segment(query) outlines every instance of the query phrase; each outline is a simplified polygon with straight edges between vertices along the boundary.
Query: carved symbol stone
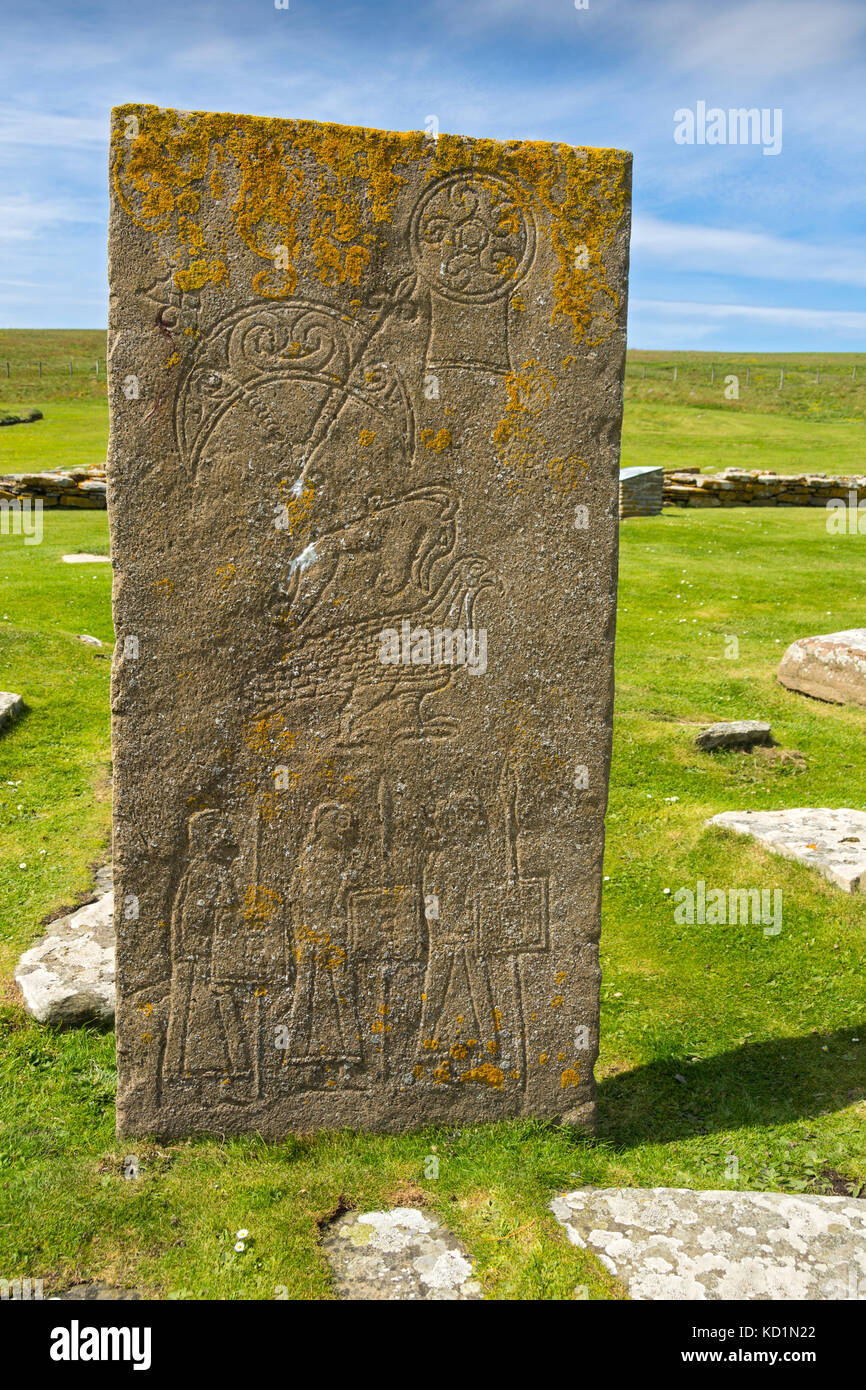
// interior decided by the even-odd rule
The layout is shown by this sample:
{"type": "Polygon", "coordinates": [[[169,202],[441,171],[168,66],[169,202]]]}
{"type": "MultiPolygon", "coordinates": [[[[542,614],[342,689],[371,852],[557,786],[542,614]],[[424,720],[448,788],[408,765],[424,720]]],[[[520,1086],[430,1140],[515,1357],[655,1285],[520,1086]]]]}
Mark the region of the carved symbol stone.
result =
{"type": "Polygon", "coordinates": [[[593,1122],[604,794],[611,738],[616,542],[615,487],[626,311],[629,157],[621,152],[377,131],[139,106],[116,115],[111,239],[111,518],[116,629],[136,647],[113,670],[117,898],[139,908],[118,918],[118,1126],[120,1134],[257,1133],[268,1139],[325,1128],[402,1129],[536,1115],[580,1125],[593,1122]],[[592,749],[591,789],[573,784],[592,749]],[[577,244],[592,245],[589,267],[574,267],[577,244]],[[575,506],[585,506],[592,529],[574,529],[575,506]]]}
{"type": "Polygon", "coordinates": [[[534,226],[520,206],[510,182],[496,175],[467,172],[452,175],[433,184],[420,199],[413,216],[410,233],[412,255],[421,275],[434,291],[450,299],[469,304],[485,303],[510,295],[527,270],[534,252],[534,226]]]}

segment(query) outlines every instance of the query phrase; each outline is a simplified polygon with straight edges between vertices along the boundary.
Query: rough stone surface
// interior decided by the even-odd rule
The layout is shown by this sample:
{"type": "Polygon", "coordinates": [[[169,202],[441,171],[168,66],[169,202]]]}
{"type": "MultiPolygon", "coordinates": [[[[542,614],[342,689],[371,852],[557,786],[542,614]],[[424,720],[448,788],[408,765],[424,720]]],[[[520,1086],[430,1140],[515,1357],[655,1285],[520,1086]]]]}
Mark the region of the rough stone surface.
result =
{"type": "Polygon", "coordinates": [[[0,692],[0,732],[2,732],[9,726],[23,713],[24,705],[22,697],[18,694],[10,692],[0,692]]]}
{"type": "Polygon", "coordinates": [[[760,744],[767,744],[771,742],[771,727],[769,723],[755,720],[718,722],[701,731],[695,740],[698,747],[705,751],[721,748],[750,748],[760,744]]]}
{"type": "Polygon", "coordinates": [[[619,436],[623,372],[630,157],[620,152],[410,134],[130,106],[114,112],[112,157],[109,500],[114,566],[115,860],[119,895],[139,901],[138,920],[118,922],[119,1121],[122,1133],[284,1132],[350,1125],[389,1129],[532,1114],[592,1124],[598,1016],[597,938],[611,721],[619,436]]]}
{"type": "Polygon", "coordinates": [[[685,506],[823,506],[834,517],[827,524],[835,534],[856,533],[858,525],[857,503],[866,497],[866,477],[813,474],[775,474],[767,470],[747,470],[731,467],[716,475],[702,475],[699,467],[665,469],[664,503],[685,506]]]}
{"type": "Polygon", "coordinates": [[[777,679],[786,687],[828,702],[849,703],[866,706],[866,628],[847,630],[831,634],[800,639],[789,646],[780,662],[777,679]]]}
{"type": "Polygon", "coordinates": [[[342,1298],[354,1300],[479,1300],[482,1296],[481,1284],[474,1277],[472,1263],[454,1236],[431,1215],[415,1208],[397,1208],[391,1210],[344,1215],[331,1225],[323,1242],[323,1248],[333,1271],[336,1288],[342,1298]]]}
{"type": "Polygon", "coordinates": [[[610,1188],[572,1191],[554,1199],[550,1207],[574,1244],[592,1251],[627,1287],[632,1300],[815,1300],[866,1299],[866,1201],[839,1196],[797,1195],[761,1192],[610,1188]]]}
{"type": "Polygon", "coordinates": [[[755,838],[769,849],[817,869],[825,878],[849,893],[862,892],[866,886],[866,812],[845,808],[797,808],[789,810],[763,812],[737,811],[719,813],[706,822],[755,838]]]}
{"type": "Polygon", "coordinates": [[[15,975],[28,1012],[40,1022],[55,1025],[73,1025],[92,1020],[111,1021],[115,1010],[115,938],[113,920],[113,892],[109,890],[95,901],[51,923],[46,935],[20,958],[15,975]]]}

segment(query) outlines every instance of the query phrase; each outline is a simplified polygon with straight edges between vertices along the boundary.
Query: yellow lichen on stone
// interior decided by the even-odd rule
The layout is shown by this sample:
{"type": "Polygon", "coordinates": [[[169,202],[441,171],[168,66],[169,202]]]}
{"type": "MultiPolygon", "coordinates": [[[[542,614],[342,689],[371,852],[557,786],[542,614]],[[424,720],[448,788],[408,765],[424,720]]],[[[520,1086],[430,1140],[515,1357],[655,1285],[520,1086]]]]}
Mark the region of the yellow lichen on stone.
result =
{"type": "Polygon", "coordinates": [[[331,124],[196,112],[180,112],[143,105],[116,108],[112,128],[112,173],[121,206],[140,225],[175,234],[174,283],[181,289],[201,289],[205,283],[225,284],[228,263],[207,247],[204,234],[205,218],[196,218],[205,188],[214,201],[236,194],[232,206],[237,235],[255,254],[273,264],[253,277],[253,290],[267,298],[280,299],[295,294],[303,261],[325,285],[359,284],[371,260],[370,246],[376,239],[374,224],[392,221],[397,195],[405,180],[398,167],[424,157],[430,148],[422,132],[394,133],[331,124]],[[182,203],[180,196],[194,184],[199,188],[182,203]]]}
{"type": "Polygon", "coordinates": [[[275,892],[258,885],[250,885],[246,888],[244,903],[244,920],[253,927],[262,927],[273,917],[282,903],[282,898],[275,892]]]}
{"type": "Polygon", "coordinates": [[[450,447],[452,440],[450,431],[444,428],[436,432],[429,428],[421,430],[421,439],[427,449],[439,453],[450,447]]]}
{"type": "Polygon", "coordinates": [[[504,1072],[489,1062],[485,1062],[462,1074],[460,1078],[460,1082],[478,1082],[496,1089],[502,1089],[504,1081],[504,1072]]]}
{"type": "Polygon", "coordinates": [[[291,538],[296,539],[302,537],[310,531],[313,505],[315,490],[313,484],[304,482],[299,494],[294,490],[296,485],[291,483],[286,479],[282,479],[278,485],[278,489],[281,499],[282,514],[280,518],[281,529],[285,529],[291,538]]]}

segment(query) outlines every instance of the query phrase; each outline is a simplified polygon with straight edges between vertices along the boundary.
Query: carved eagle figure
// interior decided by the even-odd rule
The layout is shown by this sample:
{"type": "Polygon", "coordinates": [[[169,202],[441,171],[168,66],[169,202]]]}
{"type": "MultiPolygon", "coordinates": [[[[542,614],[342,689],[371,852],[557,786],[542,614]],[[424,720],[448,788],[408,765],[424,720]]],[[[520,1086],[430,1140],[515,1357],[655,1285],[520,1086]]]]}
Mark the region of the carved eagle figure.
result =
{"type": "Polygon", "coordinates": [[[362,518],[316,539],[293,559],[271,616],[284,624],[290,640],[282,664],[261,692],[267,702],[330,696],[339,698],[341,742],[361,742],[363,722],[383,705],[397,702],[403,721],[397,736],[411,739],[447,736],[456,721],[444,718],[422,719],[421,702],[453,680],[455,665],[428,660],[382,664],[381,639],[383,631],[401,632],[407,622],[410,630],[474,631],[476,603],[481,592],[500,584],[488,560],[472,555],[457,556],[459,501],[448,487],[431,485],[378,505],[362,518]]]}

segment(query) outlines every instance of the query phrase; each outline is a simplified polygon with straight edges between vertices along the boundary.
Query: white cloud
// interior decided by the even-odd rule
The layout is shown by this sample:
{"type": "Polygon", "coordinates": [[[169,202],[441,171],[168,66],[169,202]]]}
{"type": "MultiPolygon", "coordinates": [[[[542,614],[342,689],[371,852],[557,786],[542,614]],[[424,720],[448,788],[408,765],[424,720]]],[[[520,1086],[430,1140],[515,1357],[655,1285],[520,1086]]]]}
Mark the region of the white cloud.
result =
{"type": "Polygon", "coordinates": [[[708,5],[701,0],[670,0],[666,3],[643,6],[643,33],[658,46],[659,39],[670,43],[671,65],[684,71],[727,70],[733,76],[758,78],[763,81],[803,73],[813,73],[819,66],[844,63],[866,35],[866,11],[858,0],[743,0],[740,4],[708,5]]]}
{"type": "Polygon", "coordinates": [[[691,320],[703,325],[711,324],[715,327],[725,322],[738,321],[743,324],[754,324],[770,327],[798,329],[842,336],[866,336],[866,312],[810,309],[788,307],[762,306],[639,299],[632,299],[629,308],[630,312],[687,324],[691,320]]]}
{"type": "Polygon", "coordinates": [[[35,199],[25,195],[15,195],[0,199],[0,241],[29,241],[47,228],[62,223],[79,223],[98,224],[105,221],[103,209],[92,204],[61,199],[35,199]]]}
{"type": "Polygon", "coordinates": [[[633,220],[632,253],[637,260],[670,265],[674,269],[737,277],[830,282],[866,288],[866,260],[861,249],[809,244],[761,233],[667,221],[650,216],[638,216],[633,220]]]}
{"type": "Polygon", "coordinates": [[[440,0],[436,11],[454,35],[477,36],[484,33],[490,41],[509,39],[589,39],[604,46],[612,64],[641,59],[644,68],[661,57],[665,68],[682,72],[719,72],[732,77],[779,78],[812,71],[819,66],[844,63],[866,35],[866,9],[860,0],[726,0],[725,4],[694,0],[590,0],[588,9],[577,11],[570,0],[440,0]]]}
{"type": "Polygon", "coordinates": [[[0,109],[0,146],[49,146],[59,150],[79,146],[89,146],[107,143],[109,131],[107,110],[103,118],[74,117],[24,109],[4,107],[0,109]]]}

